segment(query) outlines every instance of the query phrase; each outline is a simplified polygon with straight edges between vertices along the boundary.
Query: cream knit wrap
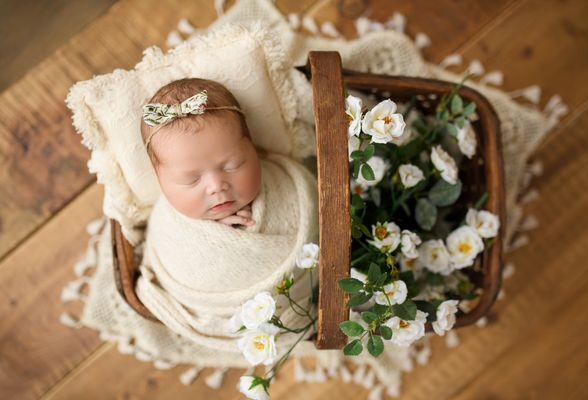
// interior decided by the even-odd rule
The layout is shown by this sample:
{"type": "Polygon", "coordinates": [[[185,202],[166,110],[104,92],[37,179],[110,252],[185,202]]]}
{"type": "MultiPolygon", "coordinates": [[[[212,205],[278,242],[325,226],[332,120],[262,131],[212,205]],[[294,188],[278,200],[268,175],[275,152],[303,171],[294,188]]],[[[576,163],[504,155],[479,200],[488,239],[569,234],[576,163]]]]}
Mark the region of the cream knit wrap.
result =
{"type": "MultiPolygon", "coordinates": [[[[245,229],[234,228],[215,221],[192,219],[175,210],[163,195],[157,202],[150,217],[140,277],[137,283],[137,294],[146,307],[170,329],[202,346],[238,353],[235,336],[229,334],[229,320],[241,304],[263,291],[272,291],[285,274],[301,275],[303,271],[295,267],[295,258],[304,243],[318,240],[317,188],[315,178],[303,165],[284,156],[272,154],[261,160],[262,182],[260,192],[252,204],[252,214],[256,224],[245,229]]],[[[278,303],[282,321],[287,327],[299,327],[308,323],[283,304],[278,303]]],[[[309,286],[305,281],[293,295],[305,305],[310,299],[309,286]]],[[[281,346],[295,340],[297,336],[283,335],[279,338],[281,346]]]]}

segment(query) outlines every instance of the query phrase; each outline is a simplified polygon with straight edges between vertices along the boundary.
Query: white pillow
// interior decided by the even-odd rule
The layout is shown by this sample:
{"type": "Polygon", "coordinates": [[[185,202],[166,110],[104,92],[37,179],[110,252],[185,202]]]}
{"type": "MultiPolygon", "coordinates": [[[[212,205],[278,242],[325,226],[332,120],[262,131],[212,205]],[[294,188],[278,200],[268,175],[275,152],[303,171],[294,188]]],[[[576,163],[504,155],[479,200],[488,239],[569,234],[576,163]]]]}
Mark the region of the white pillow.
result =
{"type": "Polygon", "coordinates": [[[82,141],[92,152],[88,167],[105,187],[104,213],[120,222],[125,236],[134,245],[143,239],[141,227],[147,220],[152,207],[161,192],[155,172],[149,161],[140,133],[141,108],[161,86],[178,79],[192,77],[211,79],[221,83],[232,92],[245,112],[253,140],[257,145],[269,151],[292,156],[304,156],[295,147],[308,139],[308,125],[296,120],[297,108],[292,81],[293,69],[285,61],[283,52],[274,36],[259,26],[244,27],[232,25],[220,28],[208,35],[196,37],[165,54],[156,46],[145,50],[143,59],[130,71],[118,69],[111,73],[78,83],[71,88],[67,98],[67,105],[72,110],[74,126],[83,137],[82,141]]]}

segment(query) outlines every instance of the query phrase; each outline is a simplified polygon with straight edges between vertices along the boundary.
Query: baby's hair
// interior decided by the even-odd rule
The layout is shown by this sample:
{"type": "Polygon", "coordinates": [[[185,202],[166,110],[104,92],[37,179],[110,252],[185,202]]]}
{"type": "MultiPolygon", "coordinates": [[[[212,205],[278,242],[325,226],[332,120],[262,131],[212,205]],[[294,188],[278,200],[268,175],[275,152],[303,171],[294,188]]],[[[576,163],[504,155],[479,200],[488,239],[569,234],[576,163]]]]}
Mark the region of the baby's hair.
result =
{"type": "MultiPolygon", "coordinates": [[[[154,103],[177,104],[206,89],[208,98],[207,103],[207,108],[230,106],[240,107],[238,102],[229,90],[219,83],[211,80],[196,78],[187,78],[174,81],[160,88],[147,103],[154,103]]],[[[231,117],[238,118],[241,126],[243,135],[251,139],[250,133],[245,118],[242,113],[229,110],[207,110],[202,115],[194,115],[190,114],[185,117],[175,119],[167,124],[157,135],[165,134],[164,130],[167,131],[169,127],[177,130],[194,132],[198,130],[202,121],[213,116],[218,117],[231,117]]],[[[156,168],[161,162],[158,156],[152,144],[147,147],[147,152],[152,163],[156,168]]],[[[156,127],[151,127],[141,120],[141,134],[144,143],[156,127]]]]}

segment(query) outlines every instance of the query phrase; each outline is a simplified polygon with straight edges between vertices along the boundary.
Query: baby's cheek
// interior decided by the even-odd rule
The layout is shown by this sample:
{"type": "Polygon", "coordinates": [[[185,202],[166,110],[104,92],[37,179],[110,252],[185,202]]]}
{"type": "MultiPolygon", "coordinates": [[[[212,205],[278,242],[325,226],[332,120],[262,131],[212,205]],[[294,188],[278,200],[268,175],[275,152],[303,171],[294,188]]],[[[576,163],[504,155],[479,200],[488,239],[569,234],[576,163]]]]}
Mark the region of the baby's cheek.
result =
{"type": "Polygon", "coordinates": [[[258,165],[254,167],[249,169],[243,174],[239,178],[239,183],[240,191],[241,195],[246,203],[248,203],[255,199],[255,198],[259,192],[261,185],[261,171],[258,165]]]}

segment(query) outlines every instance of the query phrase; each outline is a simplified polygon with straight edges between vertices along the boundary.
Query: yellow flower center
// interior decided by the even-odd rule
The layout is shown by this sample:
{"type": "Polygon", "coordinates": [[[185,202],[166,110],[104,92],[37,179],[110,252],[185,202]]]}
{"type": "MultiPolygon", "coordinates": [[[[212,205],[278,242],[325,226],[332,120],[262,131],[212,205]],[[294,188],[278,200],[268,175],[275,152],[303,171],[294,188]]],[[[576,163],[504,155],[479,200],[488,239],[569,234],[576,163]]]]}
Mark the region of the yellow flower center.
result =
{"type": "Polygon", "coordinates": [[[392,120],[389,116],[385,116],[387,117],[383,117],[385,118],[383,119],[385,124],[389,124],[393,121],[392,120]]]}
{"type": "Polygon", "coordinates": [[[472,250],[472,246],[468,243],[461,243],[459,246],[459,251],[463,253],[468,253],[472,250]]]}
{"type": "Polygon", "coordinates": [[[354,188],[355,193],[361,196],[364,192],[363,188],[359,185],[354,188]]]}
{"type": "Polygon", "coordinates": [[[256,341],[254,343],[255,348],[260,351],[264,350],[265,346],[262,342],[256,341]]]}
{"type": "Polygon", "coordinates": [[[401,329],[402,328],[405,328],[409,326],[410,324],[406,322],[403,320],[401,320],[399,325],[401,329]]]}
{"type": "Polygon", "coordinates": [[[375,231],[376,237],[380,240],[382,240],[386,238],[388,234],[386,227],[382,226],[378,226],[375,231]]]}

